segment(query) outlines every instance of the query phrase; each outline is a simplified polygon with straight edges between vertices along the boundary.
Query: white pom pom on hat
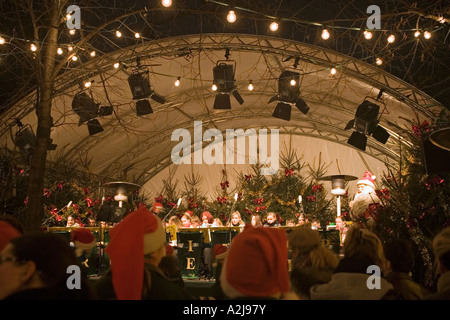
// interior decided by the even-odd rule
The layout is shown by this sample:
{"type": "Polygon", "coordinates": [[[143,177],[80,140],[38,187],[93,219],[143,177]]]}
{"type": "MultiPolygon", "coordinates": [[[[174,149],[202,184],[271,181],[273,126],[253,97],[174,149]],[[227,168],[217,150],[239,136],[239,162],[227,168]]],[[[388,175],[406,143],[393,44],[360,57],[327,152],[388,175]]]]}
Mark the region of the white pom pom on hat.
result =
{"type": "Polygon", "coordinates": [[[375,185],[374,181],[376,178],[377,177],[370,172],[371,171],[366,171],[363,176],[357,183],[357,185],[363,184],[366,185],[373,187],[375,190],[375,185]]]}

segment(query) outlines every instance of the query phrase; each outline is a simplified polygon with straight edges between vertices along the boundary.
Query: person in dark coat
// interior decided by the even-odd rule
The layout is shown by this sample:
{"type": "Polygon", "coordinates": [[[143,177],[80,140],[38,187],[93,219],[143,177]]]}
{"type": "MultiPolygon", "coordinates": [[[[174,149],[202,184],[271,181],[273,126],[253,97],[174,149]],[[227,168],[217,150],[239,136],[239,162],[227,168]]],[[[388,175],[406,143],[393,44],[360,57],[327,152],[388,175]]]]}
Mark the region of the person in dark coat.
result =
{"type": "Polygon", "coordinates": [[[385,275],[385,279],[391,283],[394,287],[394,291],[400,295],[406,300],[420,300],[429,293],[426,289],[414,280],[411,275],[415,262],[414,254],[410,241],[403,239],[392,239],[384,245],[384,250],[388,265],[388,269],[385,275]]]}
{"type": "Polygon", "coordinates": [[[96,297],[86,278],[81,275],[80,268],[77,273],[78,262],[73,250],[62,236],[50,233],[38,232],[24,235],[11,240],[0,253],[0,299],[11,300],[94,300],[96,297]]]}
{"type": "Polygon", "coordinates": [[[437,283],[437,292],[427,296],[423,299],[428,300],[450,300],[450,227],[445,227],[433,240],[433,251],[435,255],[436,259],[436,263],[437,269],[439,276],[437,283]]]}

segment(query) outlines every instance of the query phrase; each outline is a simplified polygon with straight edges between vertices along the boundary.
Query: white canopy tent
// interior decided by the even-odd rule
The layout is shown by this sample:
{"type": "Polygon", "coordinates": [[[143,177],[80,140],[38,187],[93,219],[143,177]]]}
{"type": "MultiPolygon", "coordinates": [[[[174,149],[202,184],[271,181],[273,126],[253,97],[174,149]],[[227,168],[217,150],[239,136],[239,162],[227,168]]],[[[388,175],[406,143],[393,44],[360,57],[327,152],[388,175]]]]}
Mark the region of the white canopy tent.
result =
{"type": "MultiPolygon", "coordinates": [[[[196,34],[147,42],[98,57],[84,63],[71,62],[70,70],[60,75],[57,82],[52,114],[54,125],[51,136],[58,149],[49,153],[50,159],[56,152],[68,159],[78,158],[91,159],[88,171],[106,177],[118,177],[141,185],[142,193],[155,196],[163,190],[163,180],[172,179],[182,182],[185,175],[191,172],[199,173],[204,179],[200,189],[211,196],[219,184],[224,167],[230,175],[249,170],[249,153],[247,148],[245,164],[237,164],[174,164],[170,154],[179,141],[171,141],[172,133],[178,129],[187,129],[191,134],[192,148],[194,141],[194,121],[201,121],[203,134],[207,129],[216,129],[225,136],[227,129],[279,130],[278,146],[281,153],[291,148],[302,158],[302,162],[314,166],[320,159],[324,163],[330,163],[327,174],[345,174],[360,177],[367,169],[379,177],[388,167],[396,168],[403,148],[411,143],[404,132],[411,129],[411,122],[434,121],[443,109],[441,104],[423,92],[371,64],[322,48],[294,41],[264,36],[236,34],[196,34]],[[347,123],[354,118],[356,109],[367,97],[374,101],[382,90],[379,102],[381,109],[380,125],[391,135],[385,145],[369,136],[366,150],[362,151],[348,144],[348,139],[353,130],[344,130],[347,123]],[[302,99],[311,107],[306,115],[293,107],[290,122],[272,117],[277,102],[267,103],[278,92],[278,76],[285,69],[294,70],[300,73],[300,90],[302,99]],[[229,59],[236,62],[235,77],[237,89],[245,102],[241,105],[231,95],[231,110],[213,110],[215,93],[210,89],[213,82],[213,68],[219,60],[226,60],[225,55],[227,48],[230,54],[229,59]],[[127,79],[135,67],[138,56],[142,66],[150,70],[150,81],[152,89],[167,100],[162,105],[150,99],[153,113],[138,117],[127,79]],[[100,106],[113,105],[113,115],[98,118],[104,131],[90,137],[86,124],[79,126],[79,116],[71,109],[74,95],[84,89],[100,106]],[[83,88],[83,81],[92,80],[91,88],[83,88]],[[255,88],[252,92],[246,89],[250,79],[255,88]],[[181,85],[175,86],[174,81],[179,77],[181,85]],[[338,73],[331,75],[330,68],[335,68],[338,73]],[[113,66],[119,62],[119,69],[113,66]]],[[[2,115],[0,135],[9,147],[14,148],[11,138],[15,130],[15,118],[35,128],[37,120],[34,110],[37,93],[32,93],[2,115]]],[[[209,146],[209,142],[203,142],[203,148],[209,146]]],[[[232,187],[236,179],[229,178],[232,187]]],[[[275,148],[269,144],[269,151],[275,148]]]]}

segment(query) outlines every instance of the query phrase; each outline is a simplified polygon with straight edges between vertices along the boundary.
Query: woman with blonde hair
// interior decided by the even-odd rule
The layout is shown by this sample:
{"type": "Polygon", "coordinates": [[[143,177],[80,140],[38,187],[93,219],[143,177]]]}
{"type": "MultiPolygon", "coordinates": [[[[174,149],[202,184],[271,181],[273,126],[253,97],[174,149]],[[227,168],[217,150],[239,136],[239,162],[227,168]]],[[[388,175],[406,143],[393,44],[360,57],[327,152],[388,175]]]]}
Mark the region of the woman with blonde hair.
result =
{"type": "Polygon", "coordinates": [[[237,227],[241,227],[245,226],[245,222],[242,220],[241,215],[239,211],[236,211],[231,214],[231,219],[227,222],[226,226],[237,227]]]}

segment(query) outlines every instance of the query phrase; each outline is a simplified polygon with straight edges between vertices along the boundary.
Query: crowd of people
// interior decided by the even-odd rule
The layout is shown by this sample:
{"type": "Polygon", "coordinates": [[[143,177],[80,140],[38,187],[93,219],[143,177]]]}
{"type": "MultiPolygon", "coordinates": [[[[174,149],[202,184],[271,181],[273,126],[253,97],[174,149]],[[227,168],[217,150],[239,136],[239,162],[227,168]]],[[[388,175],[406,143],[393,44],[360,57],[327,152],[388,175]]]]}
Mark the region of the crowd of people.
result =
{"type": "MultiPolygon", "coordinates": [[[[436,268],[436,288],[426,288],[414,280],[410,273],[415,262],[410,242],[404,239],[396,239],[384,244],[374,232],[354,225],[348,232],[340,256],[324,245],[316,230],[308,226],[293,229],[288,233],[268,220],[266,225],[255,217],[254,223],[245,225],[237,214],[230,219],[230,225],[243,226],[243,230],[233,239],[228,247],[218,243],[212,250],[215,275],[214,295],[210,299],[256,299],[325,300],[415,300],[450,299],[450,227],[444,228],[434,239],[432,245],[436,268]]],[[[160,218],[144,206],[131,213],[110,229],[110,240],[106,250],[111,262],[109,270],[99,278],[88,278],[82,268],[96,246],[96,241],[88,228],[76,228],[72,230],[70,243],[59,234],[48,232],[26,233],[18,221],[8,215],[0,218],[0,299],[13,300],[54,299],[95,300],[99,299],[120,300],[160,299],[169,300],[188,300],[195,299],[189,293],[180,274],[176,248],[168,245],[164,226],[160,218]],[[69,271],[76,265],[81,269],[79,280],[69,271]]],[[[200,219],[200,225],[214,225],[214,219],[206,212],[200,219]]]]}

